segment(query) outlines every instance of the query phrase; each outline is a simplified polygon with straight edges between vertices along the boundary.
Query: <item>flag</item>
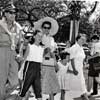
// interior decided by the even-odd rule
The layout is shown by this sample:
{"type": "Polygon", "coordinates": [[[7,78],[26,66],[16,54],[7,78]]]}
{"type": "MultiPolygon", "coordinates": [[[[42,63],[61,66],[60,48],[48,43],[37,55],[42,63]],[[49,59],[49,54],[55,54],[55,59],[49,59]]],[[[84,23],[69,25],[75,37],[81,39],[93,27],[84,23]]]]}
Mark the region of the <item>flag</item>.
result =
{"type": "Polygon", "coordinates": [[[71,44],[74,44],[75,42],[75,38],[77,37],[79,28],[79,21],[77,20],[71,20],[70,25],[70,33],[69,37],[70,35],[69,39],[71,42],[71,44]]]}

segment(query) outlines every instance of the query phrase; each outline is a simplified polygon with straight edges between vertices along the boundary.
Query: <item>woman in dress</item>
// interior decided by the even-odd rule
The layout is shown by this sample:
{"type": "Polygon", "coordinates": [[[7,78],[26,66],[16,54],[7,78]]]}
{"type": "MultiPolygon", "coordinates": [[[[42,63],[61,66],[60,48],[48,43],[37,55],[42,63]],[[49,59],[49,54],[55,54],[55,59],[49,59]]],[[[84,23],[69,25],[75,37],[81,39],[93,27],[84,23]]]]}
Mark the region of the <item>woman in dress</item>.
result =
{"type": "Polygon", "coordinates": [[[70,97],[76,98],[81,96],[85,98],[85,100],[89,100],[88,96],[87,95],[87,90],[85,82],[85,78],[83,72],[83,63],[85,58],[85,54],[82,46],[86,41],[86,36],[81,34],[76,37],[76,42],[72,47],[71,46],[69,50],[70,54],[71,63],[73,71],[74,74],[71,74],[70,77],[70,93],[72,96],[70,97]]]}
{"type": "Polygon", "coordinates": [[[58,81],[56,74],[55,68],[56,64],[57,64],[54,56],[53,53],[52,53],[50,48],[46,48],[44,51],[44,57],[41,70],[42,70],[42,93],[45,94],[49,94],[50,100],[54,100],[54,95],[59,92],[60,92],[60,89],[58,81]]]}

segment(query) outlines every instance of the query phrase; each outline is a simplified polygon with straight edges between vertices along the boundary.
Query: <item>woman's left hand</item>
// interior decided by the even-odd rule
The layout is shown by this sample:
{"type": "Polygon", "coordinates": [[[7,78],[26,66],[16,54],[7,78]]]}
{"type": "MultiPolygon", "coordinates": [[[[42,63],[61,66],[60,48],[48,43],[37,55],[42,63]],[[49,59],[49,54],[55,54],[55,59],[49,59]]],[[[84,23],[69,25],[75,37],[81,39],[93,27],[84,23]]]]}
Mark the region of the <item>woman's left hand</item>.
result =
{"type": "Polygon", "coordinates": [[[78,71],[77,70],[73,70],[74,75],[78,75],[78,71]]]}

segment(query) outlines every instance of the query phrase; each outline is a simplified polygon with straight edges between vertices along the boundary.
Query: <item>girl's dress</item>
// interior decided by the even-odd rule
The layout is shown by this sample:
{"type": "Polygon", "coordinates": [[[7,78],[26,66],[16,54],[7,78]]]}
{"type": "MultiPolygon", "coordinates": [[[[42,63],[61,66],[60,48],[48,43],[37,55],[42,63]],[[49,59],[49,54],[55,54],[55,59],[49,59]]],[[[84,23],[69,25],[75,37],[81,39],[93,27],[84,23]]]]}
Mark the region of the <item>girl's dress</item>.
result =
{"type": "Polygon", "coordinates": [[[56,74],[55,69],[55,62],[54,58],[50,58],[48,59],[44,57],[42,66],[41,71],[42,69],[42,90],[43,94],[47,94],[56,93],[60,92],[60,88],[56,74]]]}
{"type": "Polygon", "coordinates": [[[66,90],[70,90],[69,89],[70,84],[69,86],[69,79],[70,81],[69,77],[70,79],[69,75],[71,75],[67,72],[69,65],[70,67],[70,62],[69,62],[65,65],[64,65],[60,62],[58,62],[59,71],[57,73],[58,78],[60,87],[60,89],[66,90]]]}

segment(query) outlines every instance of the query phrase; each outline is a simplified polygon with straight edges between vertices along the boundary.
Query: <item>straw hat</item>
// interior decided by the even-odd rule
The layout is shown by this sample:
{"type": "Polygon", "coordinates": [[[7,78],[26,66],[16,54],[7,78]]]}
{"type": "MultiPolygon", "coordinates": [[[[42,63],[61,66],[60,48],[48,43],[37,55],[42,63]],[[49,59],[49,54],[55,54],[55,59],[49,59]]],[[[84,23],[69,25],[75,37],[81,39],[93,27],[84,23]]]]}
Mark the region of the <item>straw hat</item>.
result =
{"type": "Polygon", "coordinates": [[[54,19],[50,17],[45,17],[41,19],[34,23],[34,28],[37,29],[41,29],[43,27],[41,27],[44,22],[47,21],[51,23],[51,27],[50,32],[49,32],[51,36],[55,35],[58,31],[59,27],[57,21],[54,19]]]}

